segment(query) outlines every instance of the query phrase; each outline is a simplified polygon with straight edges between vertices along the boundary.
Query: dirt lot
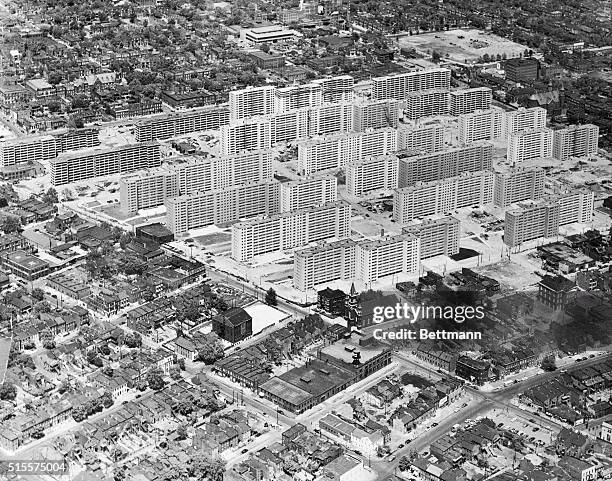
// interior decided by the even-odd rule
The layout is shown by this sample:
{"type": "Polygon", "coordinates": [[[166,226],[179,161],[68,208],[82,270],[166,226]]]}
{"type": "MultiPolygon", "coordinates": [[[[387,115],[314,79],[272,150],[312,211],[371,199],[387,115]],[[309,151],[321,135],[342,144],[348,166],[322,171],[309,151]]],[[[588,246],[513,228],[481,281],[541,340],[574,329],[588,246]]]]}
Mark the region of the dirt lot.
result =
{"type": "Polygon", "coordinates": [[[439,51],[444,59],[448,53],[448,58],[454,61],[472,63],[485,54],[495,57],[499,54],[506,54],[507,58],[517,57],[524,51],[526,47],[490,33],[474,29],[458,29],[445,32],[435,32],[404,37],[400,39],[400,47],[411,47],[422,53],[430,53],[434,50],[439,51]]]}

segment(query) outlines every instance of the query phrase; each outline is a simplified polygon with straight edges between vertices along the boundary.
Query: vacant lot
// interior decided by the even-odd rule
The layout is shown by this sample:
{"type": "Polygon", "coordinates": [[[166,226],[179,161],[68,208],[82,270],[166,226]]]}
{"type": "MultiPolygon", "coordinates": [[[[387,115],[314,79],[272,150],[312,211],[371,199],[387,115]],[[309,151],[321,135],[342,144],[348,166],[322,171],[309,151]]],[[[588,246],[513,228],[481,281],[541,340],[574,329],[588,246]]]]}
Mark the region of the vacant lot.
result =
{"type": "Polygon", "coordinates": [[[498,54],[509,58],[518,57],[525,51],[526,47],[493,34],[475,29],[459,29],[443,32],[435,32],[404,37],[399,40],[401,47],[411,47],[422,53],[430,54],[435,50],[439,52],[443,58],[447,57],[452,60],[458,62],[473,63],[486,54],[495,59],[498,54]]]}

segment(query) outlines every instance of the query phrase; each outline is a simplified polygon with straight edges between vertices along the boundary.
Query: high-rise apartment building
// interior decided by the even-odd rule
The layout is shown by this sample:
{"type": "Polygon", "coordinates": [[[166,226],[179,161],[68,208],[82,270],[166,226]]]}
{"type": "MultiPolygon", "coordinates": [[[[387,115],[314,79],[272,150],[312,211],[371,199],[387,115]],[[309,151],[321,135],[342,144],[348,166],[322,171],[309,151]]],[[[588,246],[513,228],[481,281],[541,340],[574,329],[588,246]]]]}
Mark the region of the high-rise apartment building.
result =
{"type": "Polygon", "coordinates": [[[155,140],[161,140],[196,132],[213,130],[217,130],[222,126],[229,124],[229,109],[226,107],[219,107],[211,106],[196,109],[157,115],[144,119],[140,119],[135,122],[135,137],[137,142],[145,142],[155,140]]]}
{"type": "Polygon", "coordinates": [[[473,172],[492,169],[492,145],[483,143],[465,146],[427,154],[415,155],[400,153],[398,155],[399,162],[398,167],[398,187],[405,187],[413,185],[418,182],[429,182],[456,176],[466,172],[473,172]]]}
{"type": "Polygon", "coordinates": [[[248,87],[244,89],[229,92],[229,104],[230,122],[251,117],[272,114],[275,110],[275,94],[276,88],[273,86],[263,86],[259,87],[248,87]]]}
{"type": "Polygon", "coordinates": [[[372,80],[372,98],[376,100],[385,99],[392,99],[401,100],[405,99],[408,93],[432,89],[450,89],[450,70],[445,68],[434,68],[398,74],[394,75],[374,78],[372,80]]]}
{"type": "Polygon", "coordinates": [[[404,102],[404,113],[407,118],[411,120],[415,120],[424,117],[442,115],[448,115],[450,111],[450,92],[446,90],[436,89],[407,93],[404,102]]]}
{"type": "Polygon", "coordinates": [[[370,157],[354,162],[348,163],[345,170],[347,191],[350,195],[357,196],[361,196],[373,191],[383,189],[396,189],[398,180],[398,158],[393,154],[382,156],[370,157]]]}
{"type": "Polygon", "coordinates": [[[294,265],[293,284],[295,288],[301,291],[305,291],[323,283],[339,280],[346,280],[355,278],[355,256],[356,242],[350,239],[346,239],[297,250],[294,255],[294,265]]]}
{"type": "Polygon", "coordinates": [[[392,128],[386,128],[367,132],[355,132],[316,138],[298,144],[298,164],[301,172],[306,175],[310,175],[318,171],[343,167],[348,163],[359,160],[365,157],[385,155],[397,151],[397,130],[392,128]]]}
{"type": "Polygon", "coordinates": [[[280,212],[289,212],[309,207],[319,206],[325,204],[337,201],[337,178],[329,175],[315,178],[310,178],[282,183],[280,187],[280,212]]]}
{"type": "Polygon", "coordinates": [[[418,275],[420,258],[419,239],[411,234],[402,234],[375,240],[367,240],[358,242],[356,246],[355,259],[355,277],[367,284],[376,281],[380,278],[395,274],[413,274],[418,275]]]}
{"type": "Polygon", "coordinates": [[[514,168],[507,172],[498,172],[495,174],[494,201],[495,205],[502,207],[506,207],[516,202],[528,200],[537,200],[542,198],[544,194],[545,173],[543,169],[535,167],[530,168],[514,168]]]}
{"type": "Polygon", "coordinates": [[[244,218],[262,215],[273,215],[279,213],[279,181],[272,181],[244,184],[213,191],[195,193],[166,199],[165,204],[167,210],[166,217],[166,225],[175,235],[182,234],[190,230],[215,224],[223,224],[244,218]]]}
{"type": "Polygon", "coordinates": [[[128,144],[110,148],[97,148],[62,153],[57,157],[50,160],[51,174],[51,184],[56,186],[109,175],[134,172],[140,170],[161,166],[161,158],[160,145],[154,141],[149,143],[128,144]]]}
{"type": "Polygon", "coordinates": [[[298,250],[295,252],[294,273],[293,280],[295,288],[302,291],[311,289],[320,284],[337,280],[359,280],[367,284],[386,276],[403,273],[417,275],[419,270],[419,239],[410,234],[402,234],[374,240],[365,240],[357,242],[347,239],[298,250]]]}
{"type": "Polygon", "coordinates": [[[244,151],[269,149],[272,147],[271,128],[271,121],[269,117],[256,117],[258,118],[240,120],[225,126],[221,126],[221,151],[224,156],[238,154],[244,151]]]}
{"type": "Polygon", "coordinates": [[[298,85],[281,88],[276,89],[274,94],[275,112],[280,113],[286,112],[297,109],[315,107],[320,106],[323,102],[322,88],[321,84],[313,83],[298,85]]]}
{"type": "Polygon", "coordinates": [[[321,85],[323,101],[326,103],[352,102],[354,95],[354,78],[348,74],[343,76],[339,76],[314,80],[311,82],[321,85]]]}
{"type": "Polygon", "coordinates": [[[139,210],[155,207],[162,205],[167,198],[178,196],[179,192],[178,178],[175,172],[169,171],[162,168],[127,176],[120,179],[120,201],[121,209],[127,213],[135,213],[139,210]]]}
{"type": "Polygon", "coordinates": [[[544,237],[549,238],[557,235],[559,231],[559,212],[560,208],[558,204],[554,202],[539,202],[528,206],[506,212],[505,216],[503,241],[507,246],[512,247],[518,246],[524,242],[544,237]]]}
{"type": "Polygon", "coordinates": [[[546,117],[547,113],[545,109],[540,107],[526,108],[521,107],[515,111],[505,112],[504,119],[504,137],[507,138],[514,133],[527,130],[539,130],[546,127],[546,117]]]}
{"type": "Polygon", "coordinates": [[[515,247],[527,241],[545,237],[553,237],[558,235],[560,226],[575,223],[590,223],[593,217],[594,193],[587,190],[579,190],[572,192],[553,196],[521,206],[517,209],[506,212],[504,228],[504,243],[510,247],[515,247]]]}
{"type": "Polygon", "coordinates": [[[388,127],[397,128],[399,119],[399,101],[392,99],[375,101],[358,101],[353,104],[353,131],[362,132],[371,129],[378,129],[388,127]]]}
{"type": "Polygon", "coordinates": [[[493,189],[494,173],[490,171],[481,171],[477,172],[468,172],[458,176],[436,181],[419,183],[408,187],[400,188],[395,190],[393,202],[393,219],[400,224],[405,224],[417,218],[432,215],[447,214],[463,207],[479,207],[491,203],[493,199],[493,189]]]}
{"type": "Polygon", "coordinates": [[[496,108],[485,110],[475,111],[471,113],[463,114],[459,116],[459,139],[462,143],[467,144],[477,141],[484,140],[494,140],[501,139],[503,135],[503,122],[504,114],[503,110],[496,108]]]}
{"type": "Polygon", "coordinates": [[[272,167],[273,151],[267,150],[245,152],[234,156],[208,158],[204,159],[191,157],[177,159],[167,168],[177,174],[179,185],[179,196],[204,191],[218,190],[241,184],[266,181],[273,178],[273,171],[272,167]]]}
{"type": "Polygon", "coordinates": [[[398,151],[407,150],[421,153],[428,152],[436,152],[442,150],[444,146],[444,126],[437,123],[418,125],[415,126],[401,125],[398,130],[398,151]]]}
{"type": "Polygon", "coordinates": [[[559,225],[561,226],[573,223],[592,223],[594,207],[594,192],[587,190],[576,190],[576,191],[553,196],[549,199],[558,204],[560,208],[559,213],[559,225]]]}
{"type": "Polygon", "coordinates": [[[599,127],[592,124],[586,124],[582,125],[574,125],[553,131],[553,157],[560,160],[566,160],[571,156],[587,156],[596,154],[598,150],[599,127]]]}
{"type": "Polygon", "coordinates": [[[476,87],[478,88],[473,88],[457,90],[450,92],[450,115],[457,116],[472,113],[478,110],[486,110],[491,108],[492,96],[492,90],[487,87],[476,87]]]}
{"type": "Polygon", "coordinates": [[[313,207],[276,215],[261,219],[256,219],[238,223],[232,226],[232,256],[236,261],[244,262],[255,256],[265,253],[305,246],[310,243],[323,240],[340,239],[348,237],[350,233],[350,224],[351,208],[349,203],[339,201],[317,207],[313,207]]]}
{"type": "Polygon", "coordinates": [[[44,162],[54,158],[63,152],[91,148],[100,145],[99,136],[99,131],[95,129],[76,129],[44,135],[34,135],[2,141],[0,141],[0,168],[15,165],[26,164],[36,162],[44,162]]]}
{"type": "Polygon", "coordinates": [[[517,132],[509,135],[507,149],[507,158],[508,162],[515,164],[536,158],[544,158],[552,156],[553,138],[553,131],[546,128],[536,130],[529,130],[517,132]]]}
{"type": "Polygon", "coordinates": [[[407,226],[402,229],[402,233],[411,234],[420,239],[420,258],[425,259],[439,255],[452,256],[460,252],[460,221],[452,216],[448,216],[437,219],[424,219],[421,223],[407,226]]]}

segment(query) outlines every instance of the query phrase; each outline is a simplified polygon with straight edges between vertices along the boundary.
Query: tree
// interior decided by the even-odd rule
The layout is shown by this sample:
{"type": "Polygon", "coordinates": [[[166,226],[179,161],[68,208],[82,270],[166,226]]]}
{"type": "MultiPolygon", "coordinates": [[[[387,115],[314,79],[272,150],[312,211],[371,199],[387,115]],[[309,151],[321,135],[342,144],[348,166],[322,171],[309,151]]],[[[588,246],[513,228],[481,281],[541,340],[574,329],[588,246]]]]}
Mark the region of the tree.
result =
{"type": "Polygon", "coordinates": [[[32,290],[31,294],[30,294],[32,298],[38,301],[42,301],[44,299],[45,291],[40,288],[37,287],[32,290]]]}
{"type": "Polygon", "coordinates": [[[177,366],[172,366],[170,369],[170,377],[175,380],[179,380],[182,379],[181,372],[180,368],[177,366]]]}
{"type": "Polygon", "coordinates": [[[119,243],[121,250],[125,250],[128,244],[133,240],[134,236],[135,235],[131,232],[126,232],[122,233],[119,239],[119,243]]]}
{"type": "Polygon", "coordinates": [[[125,345],[131,348],[136,348],[142,346],[142,339],[139,333],[130,333],[125,336],[125,345]]]}
{"type": "Polygon", "coordinates": [[[192,459],[188,471],[189,476],[193,476],[198,481],[222,481],[226,468],[225,461],[219,457],[212,458],[204,454],[196,454],[192,459]]]}
{"type": "Polygon", "coordinates": [[[62,190],[62,194],[65,201],[69,201],[74,199],[74,194],[71,189],[67,188],[65,188],[62,190]]]}
{"type": "Polygon", "coordinates": [[[224,350],[223,345],[219,337],[214,333],[210,333],[205,337],[205,342],[201,344],[200,348],[198,351],[198,359],[208,365],[212,364],[216,361],[224,357],[224,350]]]}
{"type": "Polygon", "coordinates": [[[56,72],[51,72],[48,76],[47,81],[52,85],[56,85],[60,83],[63,79],[63,76],[61,72],[55,71],[56,72]]]}
{"type": "Polygon", "coordinates": [[[179,425],[176,432],[178,441],[179,440],[183,440],[187,438],[187,430],[185,426],[181,424],[182,425],[179,425]]]}
{"type": "Polygon", "coordinates": [[[104,344],[105,345],[100,346],[99,351],[102,355],[106,356],[110,355],[111,351],[110,347],[108,345],[104,344]]]}
{"type": "Polygon", "coordinates": [[[44,349],[48,349],[49,350],[51,349],[55,349],[56,345],[55,341],[53,340],[47,340],[42,343],[44,349]]]}
{"type": "Polygon", "coordinates": [[[273,288],[269,288],[269,289],[266,293],[265,300],[266,304],[270,305],[271,306],[276,306],[277,304],[277,296],[275,291],[273,288]]]}
{"type": "Polygon", "coordinates": [[[16,387],[12,384],[7,382],[3,382],[5,383],[0,387],[0,400],[8,401],[12,401],[16,399],[17,393],[16,387]]]}
{"type": "Polygon", "coordinates": [[[111,407],[114,403],[112,396],[109,392],[105,392],[101,397],[100,399],[101,403],[105,409],[107,409],[111,407]]]}
{"type": "Polygon", "coordinates": [[[141,290],[141,295],[144,300],[148,302],[153,301],[156,297],[156,290],[154,286],[148,285],[141,290]]]}
{"type": "Polygon", "coordinates": [[[59,202],[57,191],[52,187],[47,190],[47,191],[42,197],[42,201],[45,203],[50,204],[54,204],[59,202]]]}
{"type": "Polygon", "coordinates": [[[19,217],[13,216],[6,216],[2,222],[1,227],[5,234],[8,234],[20,231],[21,227],[21,221],[19,217]]]}
{"type": "Polygon", "coordinates": [[[163,377],[163,371],[158,367],[154,367],[148,371],[146,376],[147,382],[150,388],[155,390],[159,390],[163,389],[166,383],[163,377]]]}
{"type": "Polygon", "coordinates": [[[541,364],[541,367],[543,370],[551,372],[556,370],[557,368],[555,359],[553,356],[549,356],[545,358],[544,358],[541,364]]]}
{"type": "Polygon", "coordinates": [[[177,362],[178,366],[181,371],[184,371],[185,369],[185,360],[183,358],[179,358],[177,362]]]}
{"type": "Polygon", "coordinates": [[[267,43],[263,43],[260,48],[262,52],[267,53],[270,51],[270,47],[267,43]]]}
{"type": "Polygon", "coordinates": [[[72,410],[72,414],[73,418],[76,422],[80,422],[84,421],[87,417],[87,413],[85,407],[82,405],[77,405],[79,406],[75,406],[72,410]]]}
{"type": "Polygon", "coordinates": [[[432,62],[437,63],[439,63],[441,58],[441,54],[437,50],[433,50],[432,55],[432,62]]]}
{"type": "Polygon", "coordinates": [[[405,471],[409,469],[411,465],[411,461],[410,460],[407,456],[402,456],[399,461],[399,465],[398,466],[401,471],[405,471]]]}

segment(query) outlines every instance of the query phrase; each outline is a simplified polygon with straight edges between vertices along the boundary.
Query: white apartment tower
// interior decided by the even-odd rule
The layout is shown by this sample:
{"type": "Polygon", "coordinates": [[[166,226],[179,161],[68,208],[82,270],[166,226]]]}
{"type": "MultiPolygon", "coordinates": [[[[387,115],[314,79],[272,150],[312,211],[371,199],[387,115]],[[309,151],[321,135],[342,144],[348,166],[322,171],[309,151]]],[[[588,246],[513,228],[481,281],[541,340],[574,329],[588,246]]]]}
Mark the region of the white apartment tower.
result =
{"type": "Polygon", "coordinates": [[[213,130],[218,130],[220,127],[229,123],[229,109],[226,107],[220,107],[212,106],[183,111],[161,114],[149,117],[145,119],[138,119],[135,123],[135,137],[137,142],[145,142],[155,140],[160,140],[195,132],[213,130]]]}
{"type": "Polygon", "coordinates": [[[354,162],[348,163],[345,170],[347,191],[350,195],[357,196],[361,196],[373,191],[383,189],[396,189],[398,180],[398,159],[394,154],[384,156],[370,157],[354,162]]]}
{"type": "Polygon", "coordinates": [[[289,212],[310,207],[318,206],[337,201],[337,178],[330,175],[287,182],[282,183],[280,187],[280,212],[289,212]]]}
{"type": "Polygon", "coordinates": [[[271,122],[269,117],[261,117],[257,118],[238,121],[229,125],[221,127],[221,147],[222,155],[228,156],[238,154],[244,151],[268,149],[272,148],[271,129],[271,122]]]}
{"type": "Polygon", "coordinates": [[[460,221],[452,216],[448,216],[437,219],[424,219],[421,223],[407,226],[402,229],[402,233],[411,234],[420,239],[420,258],[424,259],[440,255],[451,256],[459,253],[460,247],[460,221]]]}
{"type": "Polygon", "coordinates": [[[162,205],[167,198],[179,195],[178,177],[175,172],[162,169],[158,169],[138,174],[120,178],[120,204],[123,211],[129,213],[135,213],[139,210],[155,207],[162,205]]]}
{"type": "Polygon", "coordinates": [[[503,135],[503,123],[504,113],[502,109],[495,108],[477,111],[470,113],[459,115],[459,139],[462,143],[467,144],[477,141],[484,140],[494,140],[501,139],[503,135]]]}
{"type": "Polygon", "coordinates": [[[147,143],[128,144],[110,148],[95,148],[62,153],[57,157],[49,161],[51,169],[51,183],[55,186],[116,174],[128,173],[161,166],[161,156],[160,145],[155,142],[146,142],[147,143]]]}
{"type": "Polygon", "coordinates": [[[494,173],[490,171],[481,171],[477,172],[468,172],[458,176],[431,182],[418,183],[412,186],[394,190],[393,219],[400,224],[405,224],[417,218],[432,215],[444,215],[464,207],[478,207],[489,204],[493,201],[493,189],[494,173]]]}
{"type": "Polygon", "coordinates": [[[492,96],[492,90],[487,87],[477,87],[468,89],[458,90],[450,92],[450,115],[457,116],[472,113],[478,110],[486,110],[491,108],[492,96]]]}
{"type": "Polygon", "coordinates": [[[407,93],[404,102],[404,113],[407,118],[411,120],[415,120],[420,118],[429,116],[448,115],[450,110],[450,92],[446,90],[438,89],[429,90],[407,93]]]}
{"type": "Polygon", "coordinates": [[[355,277],[367,284],[374,282],[383,277],[399,273],[419,275],[420,249],[419,239],[411,234],[401,234],[377,240],[359,241],[356,246],[355,259],[355,277]]]}
{"type": "Polygon", "coordinates": [[[205,159],[189,157],[175,161],[167,168],[177,174],[179,185],[179,195],[191,194],[195,192],[217,190],[241,184],[271,180],[273,176],[272,164],[273,152],[269,150],[260,150],[244,152],[233,156],[209,158],[205,159]]]}
{"type": "Polygon", "coordinates": [[[356,279],[368,283],[374,282],[383,277],[395,274],[419,274],[419,239],[410,234],[402,234],[375,240],[365,240],[357,242],[349,239],[327,243],[295,251],[294,273],[293,280],[295,288],[302,291],[311,289],[320,284],[337,280],[345,280],[356,279]]]}
{"type": "Polygon", "coordinates": [[[353,104],[353,131],[362,132],[371,129],[378,129],[388,127],[397,128],[399,119],[399,105],[398,100],[390,99],[385,100],[371,101],[360,101],[353,104]]]}
{"type": "Polygon", "coordinates": [[[352,102],[354,97],[354,78],[348,74],[343,76],[339,76],[313,80],[312,83],[319,84],[322,89],[322,95],[324,103],[335,103],[352,102]]]}
{"type": "Polygon", "coordinates": [[[515,111],[505,112],[504,119],[504,137],[508,138],[511,134],[527,130],[539,130],[546,127],[546,117],[547,113],[545,109],[540,107],[526,108],[521,107],[515,111]]]}
{"type": "Polygon", "coordinates": [[[434,89],[449,89],[451,73],[449,69],[443,68],[434,68],[430,69],[422,70],[375,78],[372,79],[372,99],[378,100],[385,99],[392,99],[401,100],[405,99],[407,94],[411,92],[434,89]]]}
{"type": "Polygon", "coordinates": [[[535,167],[530,168],[514,168],[507,172],[498,172],[495,174],[494,201],[495,205],[502,207],[506,207],[514,203],[529,200],[538,200],[542,198],[544,194],[545,173],[543,169],[535,167]]]}
{"type": "Polygon", "coordinates": [[[410,155],[410,153],[398,153],[398,188],[413,185],[418,182],[430,182],[460,175],[461,173],[487,170],[492,168],[492,144],[481,143],[437,152],[418,155],[410,155]]]}
{"type": "Polygon", "coordinates": [[[594,204],[594,192],[587,190],[579,190],[551,197],[551,200],[560,206],[559,215],[559,225],[561,226],[573,223],[591,223],[593,218],[594,204]]]}
{"type": "Polygon", "coordinates": [[[212,191],[195,193],[166,199],[165,204],[167,210],[166,217],[166,225],[176,235],[182,234],[190,230],[215,224],[223,224],[244,218],[262,215],[273,215],[279,213],[279,181],[271,181],[245,184],[212,191]]]}
{"type": "Polygon", "coordinates": [[[311,289],[320,284],[337,280],[346,280],[355,278],[355,256],[356,242],[350,239],[344,239],[298,250],[296,250],[294,257],[294,265],[293,284],[296,289],[303,291],[311,289]]]}
{"type": "Polygon", "coordinates": [[[512,247],[518,246],[524,242],[542,237],[549,238],[557,235],[559,231],[559,205],[553,202],[539,202],[528,206],[506,212],[505,216],[503,241],[507,246],[512,247]]]}
{"type": "Polygon", "coordinates": [[[530,130],[517,132],[509,135],[507,149],[507,160],[514,165],[534,158],[544,158],[552,156],[553,138],[553,131],[546,128],[536,130],[530,130]]]}
{"type": "Polygon", "coordinates": [[[398,151],[404,150],[420,152],[436,152],[442,150],[444,145],[444,126],[436,123],[412,126],[403,125],[398,128],[398,151]]]}
{"type": "Polygon", "coordinates": [[[343,167],[350,162],[357,161],[365,157],[385,155],[397,151],[397,130],[392,128],[386,128],[365,132],[356,132],[317,138],[298,144],[298,164],[301,172],[305,175],[311,175],[318,171],[343,167]]]}
{"type": "Polygon", "coordinates": [[[232,226],[232,256],[236,261],[245,262],[255,256],[265,253],[305,246],[310,243],[323,240],[340,239],[347,238],[350,233],[350,224],[351,208],[349,203],[339,201],[317,207],[313,207],[253,220],[237,223],[232,226]]]}
{"type": "Polygon", "coordinates": [[[566,160],[571,156],[588,156],[596,154],[598,150],[599,127],[592,124],[586,124],[582,125],[573,125],[553,132],[553,156],[560,160],[566,160]]]}
{"type": "Polygon", "coordinates": [[[308,84],[292,86],[276,89],[274,98],[275,106],[275,113],[281,113],[302,108],[319,106],[323,103],[322,88],[321,84],[313,83],[308,84]]]}
{"type": "Polygon", "coordinates": [[[238,120],[256,116],[272,114],[275,108],[275,86],[263,86],[261,87],[248,87],[244,89],[229,92],[229,103],[230,121],[238,120]]]}

